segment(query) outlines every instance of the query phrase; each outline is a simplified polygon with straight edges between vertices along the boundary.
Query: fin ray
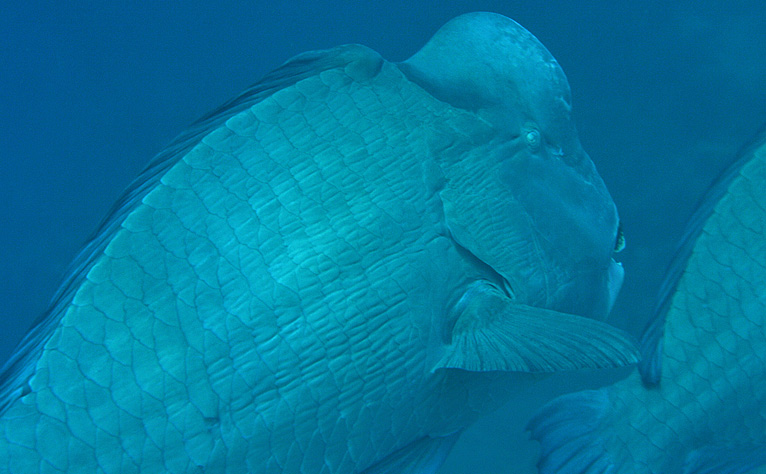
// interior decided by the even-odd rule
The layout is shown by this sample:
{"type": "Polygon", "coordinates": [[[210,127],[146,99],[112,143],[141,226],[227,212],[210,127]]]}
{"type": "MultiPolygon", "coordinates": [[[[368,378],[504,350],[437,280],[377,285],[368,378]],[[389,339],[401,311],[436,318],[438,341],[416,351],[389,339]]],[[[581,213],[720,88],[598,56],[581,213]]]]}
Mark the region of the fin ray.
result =
{"type": "Polygon", "coordinates": [[[466,293],[456,307],[458,315],[451,333],[452,340],[444,349],[444,354],[434,368],[456,368],[473,371],[549,372],[589,368],[618,367],[638,362],[638,351],[630,336],[607,324],[592,319],[535,307],[516,304],[488,282],[477,282],[466,293]]]}

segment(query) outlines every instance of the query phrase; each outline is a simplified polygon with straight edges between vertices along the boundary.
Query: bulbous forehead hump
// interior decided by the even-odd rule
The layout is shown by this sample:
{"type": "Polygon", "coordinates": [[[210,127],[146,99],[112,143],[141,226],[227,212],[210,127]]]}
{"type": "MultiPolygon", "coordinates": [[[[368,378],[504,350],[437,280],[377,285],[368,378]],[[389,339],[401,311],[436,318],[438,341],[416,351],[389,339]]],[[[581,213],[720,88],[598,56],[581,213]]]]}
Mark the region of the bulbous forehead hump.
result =
{"type": "Polygon", "coordinates": [[[426,88],[437,97],[459,107],[470,109],[494,109],[517,114],[521,109],[533,115],[538,114],[541,121],[552,120],[557,122],[569,119],[571,107],[571,96],[568,83],[563,71],[549,51],[529,32],[513,20],[498,14],[483,12],[461,15],[443,26],[422,49],[402,64],[403,70],[417,82],[424,83],[426,88]]]}

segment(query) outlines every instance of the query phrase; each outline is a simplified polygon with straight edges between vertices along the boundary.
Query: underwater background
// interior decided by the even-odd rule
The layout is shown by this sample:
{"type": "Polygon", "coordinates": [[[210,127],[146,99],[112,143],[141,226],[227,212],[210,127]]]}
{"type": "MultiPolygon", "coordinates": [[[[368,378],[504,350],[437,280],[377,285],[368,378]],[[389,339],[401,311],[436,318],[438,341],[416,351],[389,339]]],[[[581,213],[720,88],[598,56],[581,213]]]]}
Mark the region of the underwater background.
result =
{"type": "MultiPolygon", "coordinates": [[[[419,49],[443,23],[464,12],[482,10],[498,12],[516,20],[540,39],[562,65],[572,88],[574,115],[583,146],[595,163],[619,209],[628,245],[619,256],[627,276],[610,321],[638,336],[652,311],[660,284],[690,215],[704,192],[766,120],[766,7],[762,1],[585,2],[567,1],[431,1],[343,2],[339,1],[75,2],[31,1],[3,6],[0,16],[0,151],[0,362],[5,361],[34,318],[44,310],[68,264],[126,186],[155,154],[193,121],[235,95],[296,53],[348,43],[366,44],[390,60],[404,60],[419,49]]],[[[506,408],[482,420],[462,436],[440,473],[532,473],[537,449],[522,428],[536,408],[556,394],[601,384],[624,375],[625,371],[547,377],[534,391],[519,394],[506,408]]]]}

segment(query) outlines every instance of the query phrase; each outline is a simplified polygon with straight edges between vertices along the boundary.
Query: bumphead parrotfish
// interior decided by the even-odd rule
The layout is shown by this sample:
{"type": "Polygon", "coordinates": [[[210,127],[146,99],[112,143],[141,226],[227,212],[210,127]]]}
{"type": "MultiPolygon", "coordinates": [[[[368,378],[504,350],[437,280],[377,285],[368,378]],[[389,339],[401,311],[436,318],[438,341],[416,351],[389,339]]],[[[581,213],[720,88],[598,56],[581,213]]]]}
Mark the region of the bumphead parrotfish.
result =
{"type": "Polygon", "coordinates": [[[624,365],[637,360],[637,350],[626,336],[602,322],[621,284],[622,268],[611,259],[618,236],[617,211],[593,164],[580,146],[570,115],[570,92],[564,73],[548,51],[528,32],[500,14],[478,13],[459,17],[440,29],[425,47],[404,63],[390,63],[365,46],[351,45],[298,55],[195,125],[148,165],[77,259],[47,313],[38,320],[4,371],[0,396],[0,471],[16,474],[46,472],[89,473],[426,473],[437,468],[461,431],[479,415],[498,406],[515,387],[509,374],[624,365]]]}
{"type": "Polygon", "coordinates": [[[692,220],[684,245],[668,276],[656,315],[642,338],[642,361],[633,375],[609,388],[566,395],[548,404],[529,424],[534,437],[542,442],[541,472],[568,474],[582,473],[691,474],[714,473],[743,474],[766,464],[766,129],[715,185],[692,220]]]}

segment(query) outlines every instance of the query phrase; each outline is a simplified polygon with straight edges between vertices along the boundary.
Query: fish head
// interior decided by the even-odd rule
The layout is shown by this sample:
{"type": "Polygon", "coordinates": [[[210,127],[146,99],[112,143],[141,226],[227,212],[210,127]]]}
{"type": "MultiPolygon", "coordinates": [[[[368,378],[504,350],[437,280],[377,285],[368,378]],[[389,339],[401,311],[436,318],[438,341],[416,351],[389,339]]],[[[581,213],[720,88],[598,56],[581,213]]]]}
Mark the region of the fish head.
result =
{"type": "Polygon", "coordinates": [[[545,134],[532,126],[520,134],[519,143],[496,152],[496,173],[488,178],[485,198],[489,198],[487,225],[498,230],[490,232],[490,240],[497,246],[483,257],[512,287],[523,288],[524,303],[569,313],[603,319],[609,314],[623,281],[623,268],[613,258],[615,252],[621,250],[624,243],[616,206],[590,158],[577,143],[570,154],[561,155],[561,148],[542,138],[545,134]],[[518,239],[526,239],[527,244],[522,252],[526,257],[512,254],[511,250],[519,245],[518,239]]]}
{"type": "Polygon", "coordinates": [[[622,267],[611,258],[621,235],[616,207],[593,163],[582,148],[572,118],[570,88],[564,72],[548,50],[528,31],[505,16],[489,13],[474,13],[460,16],[443,26],[420,51],[399,66],[406,76],[430,94],[472,117],[460,125],[453,125],[461,138],[445,138],[432,151],[444,174],[444,187],[441,191],[446,225],[453,240],[499,278],[509,295],[521,303],[596,318],[606,317],[622,284],[622,267]]]}

